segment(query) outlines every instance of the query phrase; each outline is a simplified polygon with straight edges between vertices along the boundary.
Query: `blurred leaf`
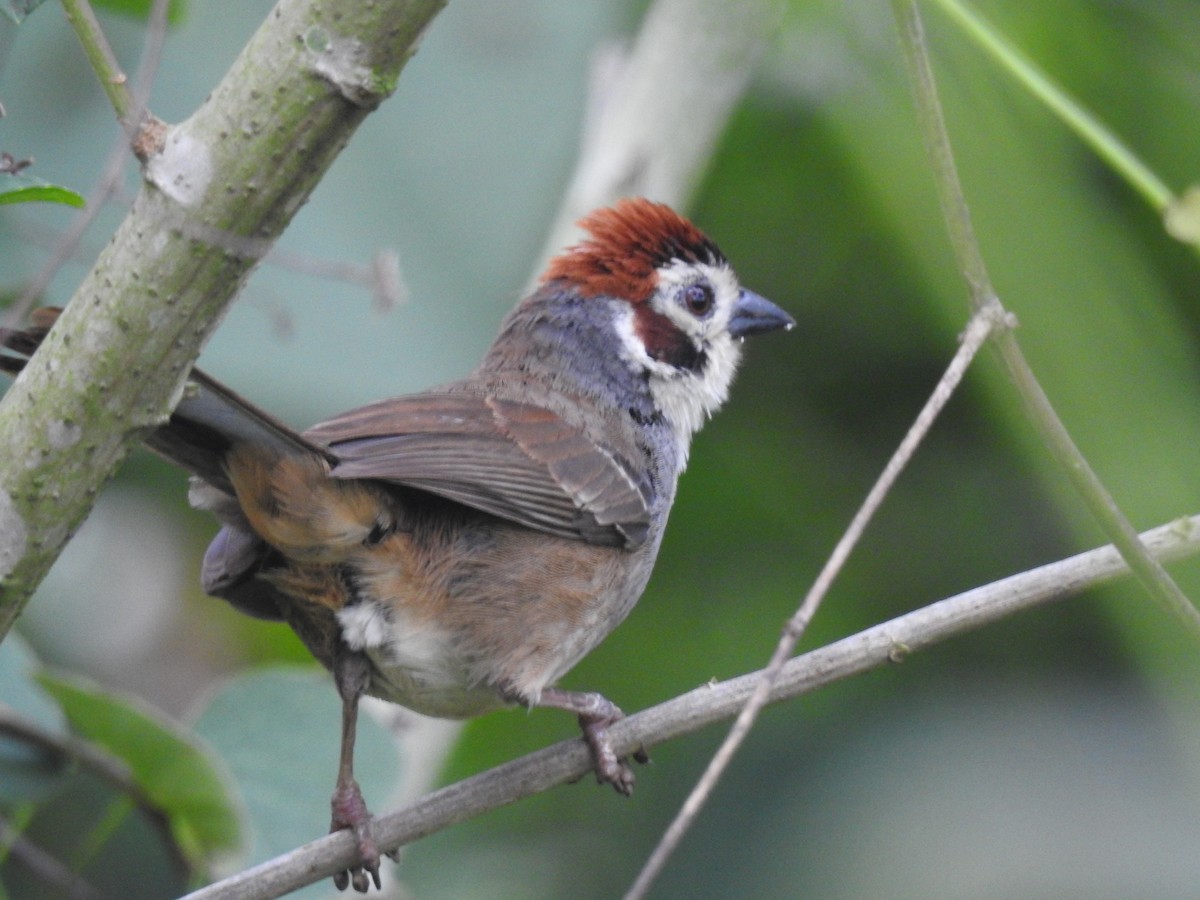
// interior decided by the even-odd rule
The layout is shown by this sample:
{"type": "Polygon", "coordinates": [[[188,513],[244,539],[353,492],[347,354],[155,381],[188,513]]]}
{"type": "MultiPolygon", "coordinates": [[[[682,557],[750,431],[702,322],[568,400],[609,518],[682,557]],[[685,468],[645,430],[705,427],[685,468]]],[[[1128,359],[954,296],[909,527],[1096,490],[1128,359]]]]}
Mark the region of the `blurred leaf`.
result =
{"type": "MultiPolygon", "coordinates": [[[[256,864],[326,834],[330,818],[329,799],[335,783],[340,745],[341,703],[328,674],[289,666],[259,670],[230,679],[214,696],[197,723],[196,732],[219,751],[240,786],[249,820],[249,864],[256,864]]],[[[360,715],[355,752],[355,774],[371,809],[380,811],[400,773],[396,748],[387,732],[367,715],[360,715]]]]}
{"type": "Polygon", "coordinates": [[[173,836],[193,868],[203,870],[210,859],[218,853],[231,851],[240,844],[242,830],[239,814],[223,774],[199,741],[136,699],[107,692],[86,681],[72,676],[41,674],[38,681],[59,701],[75,732],[121,760],[129,768],[135,780],[169,820],[173,836]]]}
{"type": "Polygon", "coordinates": [[[84,198],[72,190],[46,182],[41,179],[21,173],[0,173],[0,205],[28,202],[53,202],[81,208],[85,205],[84,198]]]}
{"type": "MultiPolygon", "coordinates": [[[[153,0],[93,0],[95,7],[101,8],[133,18],[142,19],[147,19],[153,4],[153,0]]],[[[186,0],[170,0],[168,12],[168,22],[173,25],[179,24],[185,17],[187,10],[186,0]]]]}
{"type": "Polygon", "coordinates": [[[1192,186],[1168,205],[1164,217],[1164,224],[1167,231],[1171,236],[1182,242],[1200,245],[1200,186],[1192,186]]]}
{"type": "Polygon", "coordinates": [[[66,732],[66,721],[58,705],[50,698],[35,680],[41,664],[28,645],[19,634],[10,633],[0,647],[0,697],[4,706],[10,707],[15,713],[36,723],[45,730],[57,732],[66,732]]]}
{"type": "Polygon", "coordinates": [[[23,19],[27,15],[40,5],[44,0],[6,0],[0,4],[0,10],[9,18],[14,22],[19,24],[23,19]]]}
{"type": "MultiPolygon", "coordinates": [[[[22,720],[48,733],[61,734],[66,733],[66,721],[58,706],[35,681],[39,662],[19,635],[10,633],[0,649],[0,717],[22,720]]],[[[57,786],[63,769],[62,762],[39,748],[32,747],[17,737],[0,736],[0,803],[8,805],[23,801],[38,801],[57,786]]]]}
{"type": "Polygon", "coordinates": [[[161,817],[129,811],[129,799],[117,792],[111,783],[81,767],[69,769],[60,790],[44,802],[39,803],[20,833],[61,867],[57,877],[48,880],[45,872],[28,868],[16,854],[0,864],[10,895],[23,900],[58,900],[71,895],[62,876],[72,875],[91,888],[91,892],[78,895],[126,900],[160,900],[181,895],[188,887],[188,871],[174,842],[162,825],[161,817]]]}

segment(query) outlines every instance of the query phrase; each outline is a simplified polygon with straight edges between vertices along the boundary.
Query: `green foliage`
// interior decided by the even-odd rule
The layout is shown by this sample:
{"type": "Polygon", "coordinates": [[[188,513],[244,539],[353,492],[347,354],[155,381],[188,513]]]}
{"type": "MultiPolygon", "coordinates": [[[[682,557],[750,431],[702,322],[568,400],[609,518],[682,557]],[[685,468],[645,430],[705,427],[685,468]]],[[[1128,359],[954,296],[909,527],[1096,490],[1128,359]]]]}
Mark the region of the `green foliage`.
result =
{"type": "MultiPolygon", "coordinates": [[[[145,20],[149,15],[155,0],[92,0],[97,8],[105,9],[131,18],[145,20]]],[[[167,13],[169,25],[179,25],[186,17],[188,5],[188,0],[170,0],[167,13]]]]}
{"type": "MultiPolygon", "coordinates": [[[[94,0],[94,6],[136,19],[147,19],[153,4],[153,0],[94,0]]],[[[19,23],[35,9],[41,5],[44,0],[5,0],[0,6],[0,10],[14,22],[19,23]]],[[[168,22],[174,26],[184,20],[187,10],[187,0],[170,0],[168,11],[168,22]]]]}
{"type": "MultiPolygon", "coordinates": [[[[567,678],[567,687],[599,690],[629,710],[762,664],[808,583],[939,375],[967,318],[966,291],[948,247],[885,3],[794,2],[789,25],[725,137],[691,213],[733,260],[744,282],[797,315],[798,329],[754,343],[729,405],[698,437],[649,592],[629,620],[567,678]]],[[[963,896],[989,887],[1003,895],[1190,895],[1197,828],[1197,649],[1129,582],[1025,616],[769,713],[659,888],[661,896],[963,896]]],[[[362,132],[282,242],[295,257],[364,260],[379,246],[399,247],[413,302],[379,319],[358,289],[263,265],[206,353],[205,368],[299,426],[365,401],[447,380],[470,369],[521,287],[573,158],[593,40],[629,14],[625,5],[510,4],[462,1],[434,25],[390,104],[362,132]]],[[[986,260],[1038,376],[1084,452],[1138,528],[1200,510],[1200,312],[1194,235],[1194,211],[1182,200],[1169,235],[1159,209],[937,4],[922,4],[957,160],[986,260]]],[[[948,595],[1102,541],[1021,411],[999,366],[985,353],[887,504],[808,634],[809,647],[948,595]]],[[[418,843],[402,873],[421,897],[619,896],[719,738],[714,732],[655,749],[630,803],[582,782],[418,843]]],[[[969,6],[1181,198],[1197,179],[1200,18],[1191,0],[1138,4],[979,2],[969,6]]],[[[228,687],[201,718],[197,729],[242,784],[255,860],[324,831],[337,731],[336,695],[322,675],[228,687]]],[[[234,4],[218,12],[195,7],[163,69],[195,76],[156,87],[156,113],[184,117],[236,53],[261,11],[234,4]]],[[[472,722],[443,778],[457,777],[576,733],[569,716],[512,711],[472,722]]],[[[87,184],[98,139],[70,102],[45,103],[37,156],[55,181],[87,184]]],[[[222,666],[258,658],[248,634],[277,636],[279,628],[248,620],[228,627],[223,604],[194,599],[179,627],[189,647],[207,642],[222,666]]],[[[62,774],[52,759],[18,747],[28,788],[5,768],[0,793],[42,804],[62,774]]],[[[11,282],[29,268],[29,245],[8,218],[0,220],[0,274],[11,282]]],[[[56,45],[47,39],[13,60],[5,100],[30,83],[56,45]]],[[[368,798],[377,809],[397,766],[381,744],[368,798]]],[[[93,578],[150,565],[132,541],[128,555],[92,566],[93,578]]],[[[37,722],[61,734],[59,706],[28,684],[37,722]]],[[[1200,566],[1193,560],[1171,570],[1192,598],[1200,597],[1200,566]]],[[[190,517],[190,573],[212,528],[190,517]]],[[[57,586],[86,609],[92,584],[57,586]]],[[[163,664],[150,652],[129,659],[130,669],[163,664]]],[[[161,602],[175,605],[178,590],[158,588],[161,602]]]]}
{"type": "MultiPolygon", "coordinates": [[[[20,639],[13,636],[0,648],[0,692],[6,699],[7,736],[0,745],[0,806],[7,819],[23,821],[22,835],[64,867],[100,888],[111,880],[112,864],[130,848],[149,857],[141,891],[179,891],[187,882],[208,877],[213,861],[236,850],[242,841],[239,814],[228,780],[202,741],[135,698],[103,689],[79,677],[47,673],[20,639]]],[[[47,887],[16,866],[11,884],[26,885],[24,896],[40,896],[47,887]]]]}
{"type": "Polygon", "coordinates": [[[163,716],[132,697],[120,696],[71,675],[40,673],[38,681],[59,704],[74,733],[120,761],[127,767],[133,780],[151,805],[166,814],[173,838],[192,868],[202,870],[205,861],[218,853],[234,851],[240,844],[240,825],[236,809],[230,802],[227,780],[192,735],[166,720],[163,716]]]}
{"type": "Polygon", "coordinates": [[[72,190],[49,183],[41,179],[22,173],[0,172],[0,205],[21,203],[38,202],[56,203],[81,208],[85,205],[84,198],[72,190]]]}
{"type": "MultiPolygon", "coordinates": [[[[229,680],[211,699],[195,726],[196,734],[218,753],[240,787],[248,824],[249,844],[244,858],[247,864],[261,862],[321,836],[328,831],[330,812],[328,799],[333,790],[338,766],[340,704],[328,674],[310,669],[276,667],[251,672],[229,680]]],[[[404,770],[391,737],[368,714],[360,715],[354,770],[368,804],[381,811],[404,770]]],[[[329,887],[321,885],[313,892],[324,897],[329,887]]]]}

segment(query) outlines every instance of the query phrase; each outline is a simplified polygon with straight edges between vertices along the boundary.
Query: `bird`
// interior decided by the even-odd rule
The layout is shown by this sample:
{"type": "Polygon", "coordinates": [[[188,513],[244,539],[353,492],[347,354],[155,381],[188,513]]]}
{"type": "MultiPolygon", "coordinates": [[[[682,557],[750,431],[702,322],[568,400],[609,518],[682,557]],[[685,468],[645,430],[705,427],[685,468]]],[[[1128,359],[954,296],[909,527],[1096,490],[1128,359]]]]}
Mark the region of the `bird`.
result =
{"type": "MultiPolygon", "coordinates": [[[[285,621],[333,676],[343,707],[339,768],[331,805],[331,830],[351,829],[360,858],[334,879],[339,889],[379,887],[380,854],[352,764],[359,698],[367,694],[434,717],[465,719],[510,706],[555,708],[576,714],[599,780],[629,796],[636,780],[628,759],[616,756],[607,731],[623,712],[600,693],[563,691],[556,682],[625,619],[643,593],[655,562],[693,436],[726,399],[741,358],[743,338],[795,326],[792,315],[741,285],[723,252],[698,227],[666,205],[637,196],[594,211],[579,221],[584,236],[551,260],[533,290],[512,309],[478,368],[458,382],[356,408],[298,433],[195,368],[170,419],[145,437],[147,447],[191,472],[190,501],[222,524],[202,560],[203,590],[254,617],[285,621]]],[[[42,309],[28,329],[0,333],[0,369],[15,375],[53,324],[56,312],[42,309]]]]}

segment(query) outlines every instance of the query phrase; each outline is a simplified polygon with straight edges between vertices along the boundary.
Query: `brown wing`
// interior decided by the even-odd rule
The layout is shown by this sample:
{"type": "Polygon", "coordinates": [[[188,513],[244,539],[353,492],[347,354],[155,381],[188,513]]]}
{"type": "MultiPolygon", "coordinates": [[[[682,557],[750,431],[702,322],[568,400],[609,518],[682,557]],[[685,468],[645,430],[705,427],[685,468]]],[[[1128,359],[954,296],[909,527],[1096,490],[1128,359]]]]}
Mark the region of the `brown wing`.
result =
{"type": "Polygon", "coordinates": [[[306,431],[306,437],[331,449],[338,460],[331,473],[336,477],[377,479],[424,490],[540,531],[593,543],[634,548],[645,541],[649,524],[647,489],[618,455],[593,441],[550,410],[533,405],[468,394],[427,393],[391,399],[341,415],[306,431]]]}

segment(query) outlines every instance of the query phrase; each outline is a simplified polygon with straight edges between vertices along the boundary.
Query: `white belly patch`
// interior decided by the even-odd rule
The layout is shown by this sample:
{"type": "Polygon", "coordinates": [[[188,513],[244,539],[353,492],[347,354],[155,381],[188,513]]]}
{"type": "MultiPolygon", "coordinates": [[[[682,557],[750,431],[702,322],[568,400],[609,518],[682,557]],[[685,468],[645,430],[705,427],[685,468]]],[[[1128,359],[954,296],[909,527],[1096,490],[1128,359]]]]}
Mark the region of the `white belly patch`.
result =
{"type": "Polygon", "coordinates": [[[344,641],[353,649],[365,651],[375,666],[370,693],[423,714],[446,718],[466,718],[508,705],[494,689],[473,679],[467,660],[463,659],[447,633],[436,625],[371,602],[361,602],[337,611],[344,641]]]}

